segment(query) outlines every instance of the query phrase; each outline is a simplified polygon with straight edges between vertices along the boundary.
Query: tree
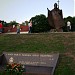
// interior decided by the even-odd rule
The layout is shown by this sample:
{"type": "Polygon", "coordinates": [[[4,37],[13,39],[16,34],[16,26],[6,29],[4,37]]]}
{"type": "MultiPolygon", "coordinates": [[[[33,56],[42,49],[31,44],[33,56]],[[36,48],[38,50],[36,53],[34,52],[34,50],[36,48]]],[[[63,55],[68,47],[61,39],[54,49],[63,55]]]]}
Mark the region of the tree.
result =
{"type": "Polygon", "coordinates": [[[22,21],[22,25],[24,25],[28,26],[28,21],[24,21],[23,23],[22,21]]]}
{"type": "Polygon", "coordinates": [[[64,30],[67,31],[67,21],[70,21],[71,23],[71,31],[75,31],[75,17],[67,16],[69,17],[64,18],[65,23],[64,30]]]}
{"type": "Polygon", "coordinates": [[[25,25],[25,22],[22,22],[22,25],[25,25]]]}
{"type": "Polygon", "coordinates": [[[28,25],[28,21],[25,21],[25,25],[29,26],[28,25]]]}
{"type": "Polygon", "coordinates": [[[72,20],[72,31],[75,31],[75,17],[73,17],[72,20]]]}
{"type": "Polygon", "coordinates": [[[11,27],[12,25],[16,25],[19,24],[15,21],[10,21],[9,25],[10,23],[11,27]]]}
{"type": "Polygon", "coordinates": [[[8,24],[3,20],[2,22],[1,20],[3,27],[7,27],[8,24]]]}
{"type": "Polygon", "coordinates": [[[48,21],[45,15],[41,14],[42,15],[36,15],[36,16],[31,18],[30,20],[32,20],[32,32],[38,32],[36,33],[41,32],[46,32],[50,30],[50,25],[49,27],[48,21]]]}

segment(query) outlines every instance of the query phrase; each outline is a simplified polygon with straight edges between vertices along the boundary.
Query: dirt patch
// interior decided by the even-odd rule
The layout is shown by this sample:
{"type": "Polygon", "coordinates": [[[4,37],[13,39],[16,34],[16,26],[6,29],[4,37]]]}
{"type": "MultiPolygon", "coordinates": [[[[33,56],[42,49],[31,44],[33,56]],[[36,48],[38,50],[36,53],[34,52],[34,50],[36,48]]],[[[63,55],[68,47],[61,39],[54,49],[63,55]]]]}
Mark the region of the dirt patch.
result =
{"type": "Polygon", "coordinates": [[[65,55],[70,57],[74,59],[75,62],[75,56],[71,53],[73,52],[66,52],[65,55]]]}

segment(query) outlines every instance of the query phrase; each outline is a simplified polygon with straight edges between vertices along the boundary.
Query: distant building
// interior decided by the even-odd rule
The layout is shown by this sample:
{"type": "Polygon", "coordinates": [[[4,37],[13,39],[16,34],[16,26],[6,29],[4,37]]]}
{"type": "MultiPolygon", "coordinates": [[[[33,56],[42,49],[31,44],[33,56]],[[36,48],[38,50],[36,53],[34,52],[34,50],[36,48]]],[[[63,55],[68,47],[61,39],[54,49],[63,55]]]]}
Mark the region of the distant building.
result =
{"type": "MultiPolygon", "coordinates": [[[[6,27],[3,27],[3,31],[4,33],[9,32],[16,32],[17,30],[16,26],[12,27],[14,26],[10,26],[6,27]]],[[[21,25],[20,28],[20,32],[25,32],[29,31],[29,27],[27,26],[21,25]]]]}

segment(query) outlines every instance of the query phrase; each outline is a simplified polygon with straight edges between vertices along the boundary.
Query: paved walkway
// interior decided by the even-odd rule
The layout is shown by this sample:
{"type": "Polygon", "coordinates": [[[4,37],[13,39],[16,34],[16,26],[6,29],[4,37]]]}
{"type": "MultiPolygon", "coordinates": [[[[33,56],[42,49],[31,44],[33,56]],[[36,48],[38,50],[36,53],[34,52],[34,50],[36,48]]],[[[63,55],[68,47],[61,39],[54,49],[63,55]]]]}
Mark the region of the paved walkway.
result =
{"type": "MultiPolygon", "coordinates": [[[[75,35],[75,32],[48,32],[49,34],[52,33],[63,33],[67,34],[68,33],[72,33],[73,34],[74,33],[75,35]]],[[[9,32],[7,33],[2,33],[5,34],[17,34],[17,32],[9,32]]],[[[27,32],[20,32],[20,34],[28,34],[28,30],[27,32]]],[[[33,34],[46,34],[44,33],[30,33],[33,34]]]]}
{"type": "MultiPolygon", "coordinates": [[[[9,32],[7,33],[3,33],[6,34],[17,34],[17,32],[9,32]]],[[[20,32],[20,34],[28,34],[28,30],[27,32],[20,32]]]]}

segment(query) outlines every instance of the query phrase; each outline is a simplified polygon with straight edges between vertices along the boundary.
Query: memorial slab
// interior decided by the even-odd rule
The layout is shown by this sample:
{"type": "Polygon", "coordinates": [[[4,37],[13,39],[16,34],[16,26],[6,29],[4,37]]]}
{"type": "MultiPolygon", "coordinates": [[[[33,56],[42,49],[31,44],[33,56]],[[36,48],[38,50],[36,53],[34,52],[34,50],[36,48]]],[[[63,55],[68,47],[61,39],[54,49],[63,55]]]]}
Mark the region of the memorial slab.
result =
{"type": "Polygon", "coordinates": [[[53,75],[57,62],[59,57],[59,53],[55,54],[46,54],[32,53],[22,53],[8,52],[3,52],[2,62],[3,66],[4,64],[13,63],[17,63],[22,64],[25,69],[26,73],[32,74],[37,75],[35,74],[42,75],[53,75]]]}

